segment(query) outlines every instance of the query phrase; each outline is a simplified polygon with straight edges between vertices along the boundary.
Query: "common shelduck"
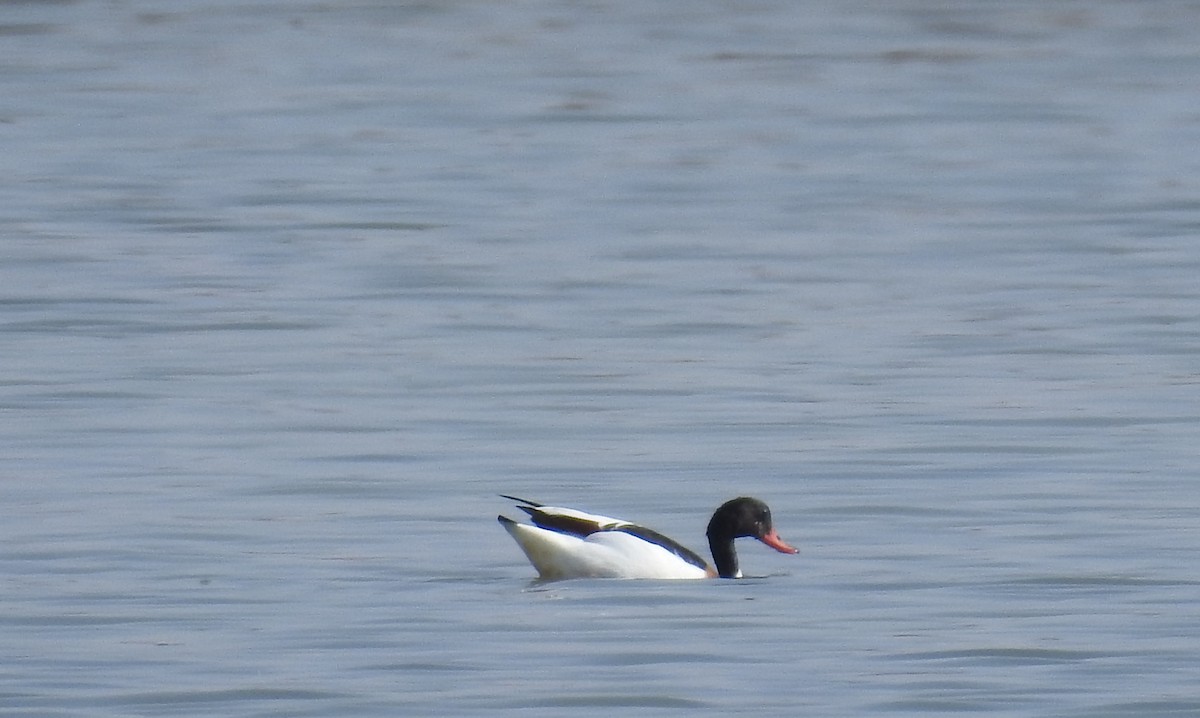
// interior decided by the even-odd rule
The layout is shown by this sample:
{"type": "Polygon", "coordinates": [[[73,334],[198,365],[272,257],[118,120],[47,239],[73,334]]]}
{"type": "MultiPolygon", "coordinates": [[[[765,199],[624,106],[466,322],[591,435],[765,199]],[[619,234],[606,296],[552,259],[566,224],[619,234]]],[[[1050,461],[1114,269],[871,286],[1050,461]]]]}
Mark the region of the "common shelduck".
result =
{"type": "Polygon", "coordinates": [[[783,541],[773,528],[770,509],[762,500],[746,497],[733,499],[721,505],[712,516],[706,531],[714,561],[715,569],[700,556],[677,542],[655,531],[626,521],[567,508],[552,507],[504,494],[531,517],[532,525],[519,523],[500,514],[498,520],[515,540],[544,580],[579,578],[644,578],[659,579],[742,578],[733,542],[735,538],[752,537],[782,553],[795,554],[799,551],[783,541]]]}

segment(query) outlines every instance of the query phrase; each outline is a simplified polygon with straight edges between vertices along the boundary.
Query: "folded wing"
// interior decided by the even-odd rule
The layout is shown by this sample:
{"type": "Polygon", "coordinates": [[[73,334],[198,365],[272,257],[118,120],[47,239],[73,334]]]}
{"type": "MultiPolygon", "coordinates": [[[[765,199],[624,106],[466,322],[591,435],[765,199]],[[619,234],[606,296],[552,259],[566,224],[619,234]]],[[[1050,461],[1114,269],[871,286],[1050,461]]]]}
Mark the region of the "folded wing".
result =
{"type": "Polygon", "coordinates": [[[519,502],[518,506],[530,516],[533,527],[516,523],[499,516],[501,522],[522,548],[543,578],[598,577],[660,578],[703,578],[711,571],[704,559],[681,544],[658,532],[623,520],[564,507],[552,507],[511,496],[503,497],[519,502]]]}

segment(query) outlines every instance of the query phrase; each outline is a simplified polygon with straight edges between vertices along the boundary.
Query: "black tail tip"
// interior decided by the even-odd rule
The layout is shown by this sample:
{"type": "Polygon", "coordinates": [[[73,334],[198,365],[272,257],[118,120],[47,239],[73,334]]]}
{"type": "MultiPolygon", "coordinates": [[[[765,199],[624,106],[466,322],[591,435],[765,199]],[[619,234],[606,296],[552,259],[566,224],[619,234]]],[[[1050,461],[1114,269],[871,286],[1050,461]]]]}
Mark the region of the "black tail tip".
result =
{"type": "Polygon", "coordinates": [[[500,497],[507,499],[523,504],[533,507],[540,507],[544,505],[542,504],[518,497],[507,495],[501,494],[500,497]]]}

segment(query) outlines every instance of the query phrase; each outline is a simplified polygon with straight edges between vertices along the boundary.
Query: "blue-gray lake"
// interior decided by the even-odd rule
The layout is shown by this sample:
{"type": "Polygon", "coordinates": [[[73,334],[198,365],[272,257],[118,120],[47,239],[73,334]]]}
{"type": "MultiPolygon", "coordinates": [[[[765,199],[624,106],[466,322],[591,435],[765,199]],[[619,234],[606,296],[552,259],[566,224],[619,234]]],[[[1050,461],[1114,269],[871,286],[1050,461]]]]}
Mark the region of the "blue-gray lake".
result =
{"type": "Polygon", "coordinates": [[[1180,1],[613,2],[177,0],[0,2],[0,716],[52,718],[87,716],[456,716],[771,715],[786,716],[1200,716],[1200,42],[1200,3],[1180,1]],[[745,581],[533,581],[534,571],[494,518],[521,515],[501,493],[638,520],[701,551],[709,512],[733,495],[763,497],[798,557],[740,544],[745,581]]]}

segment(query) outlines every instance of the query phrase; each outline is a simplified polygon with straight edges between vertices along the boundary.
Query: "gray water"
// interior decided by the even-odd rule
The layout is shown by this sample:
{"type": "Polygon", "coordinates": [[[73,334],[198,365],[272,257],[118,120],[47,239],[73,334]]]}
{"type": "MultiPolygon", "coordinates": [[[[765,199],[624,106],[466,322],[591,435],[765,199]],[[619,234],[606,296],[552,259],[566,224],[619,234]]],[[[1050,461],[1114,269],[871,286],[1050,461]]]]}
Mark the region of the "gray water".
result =
{"type": "Polygon", "coordinates": [[[434,2],[69,1],[0,3],[0,714],[11,716],[957,715],[1048,716],[1200,715],[1200,98],[1200,4],[1193,2],[434,2]],[[708,512],[729,496],[762,496],[799,557],[741,545],[746,581],[533,583],[533,571],[495,521],[504,492],[642,521],[700,550],[708,512]]]}

